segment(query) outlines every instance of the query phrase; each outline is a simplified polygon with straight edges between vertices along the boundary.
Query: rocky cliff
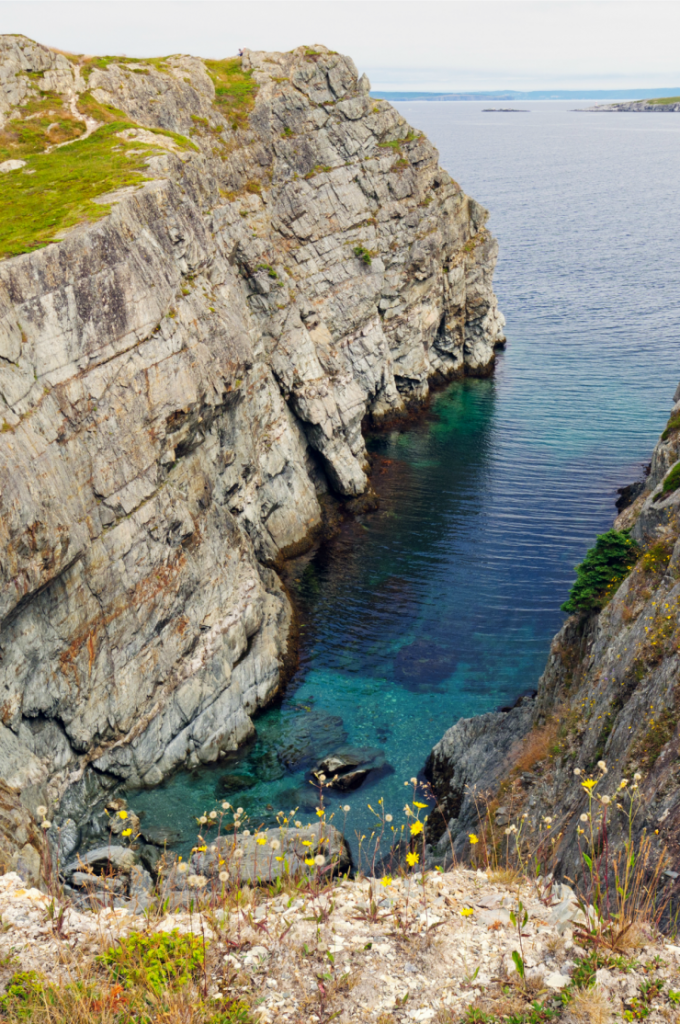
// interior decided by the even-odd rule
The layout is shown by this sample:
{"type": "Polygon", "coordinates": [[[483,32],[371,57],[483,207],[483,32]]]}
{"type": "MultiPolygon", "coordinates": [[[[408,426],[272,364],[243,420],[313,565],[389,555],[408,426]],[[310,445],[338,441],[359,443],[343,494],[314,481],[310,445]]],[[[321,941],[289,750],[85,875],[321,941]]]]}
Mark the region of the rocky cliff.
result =
{"type": "MultiPolygon", "coordinates": [[[[648,478],[632,491],[639,494],[615,521],[616,530],[629,530],[641,548],[634,567],[599,613],[571,615],[552,643],[549,660],[534,699],[524,698],[511,712],[489,714],[456,723],[433,750],[428,766],[459,854],[469,854],[466,832],[480,824],[474,795],[489,794],[490,821],[502,830],[525,815],[528,828],[545,834],[545,819],[558,842],[558,864],[562,873],[574,877],[581,865],[578,843],[579,816],[587,810],[589,800],[580,781],[589,776],[597,780],[596,794],[611,799],[607,836],[614,851],[627,836],[628,819],[616,808],[622,791],[637,787],[633,833],[636,843],[649,836],[652,862],[666,849],[665,879],[680,888],[680,550],[680,393],[678,387],[669,423],[654,451],[648,478]],[[606,775],[596,766],[605,764],[606,775]]],[[[448,836],[440,841],[440,853],[448,848],[448,836]]],[[[443,823],[440,819],[433,835],[442,834],[443,823]]]]}
{"type": "Polygon", "coordinates": [[[491,286],[498,245],[485,228],[486,212],[439,167],[436,149],[385,101],[373,99],[351,60],[319,46],[220,61],[177,56],[160,59],[77,58],[48,50],[21,36],[0,37],[0,199],[6,210],[0,237],[0,776],[31,804],[48,803],[75,817],[117,783],[153,786],[179,766],[213,761],[252,733],[251,714],[278,690],[286,657],[292,610],[274,569],[277,560],[303,547],[320,525],[322,495],[351,500],[370,486],[361,422],[395,416],[427,396],[431,378],[490,372],[504,326],[491,286]]]}

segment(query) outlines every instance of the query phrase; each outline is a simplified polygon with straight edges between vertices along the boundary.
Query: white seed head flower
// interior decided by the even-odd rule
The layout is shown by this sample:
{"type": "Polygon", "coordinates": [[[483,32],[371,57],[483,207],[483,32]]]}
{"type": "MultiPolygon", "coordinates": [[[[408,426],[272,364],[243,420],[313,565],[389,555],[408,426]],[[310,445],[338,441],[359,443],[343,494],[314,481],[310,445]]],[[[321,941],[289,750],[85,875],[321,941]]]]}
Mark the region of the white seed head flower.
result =
{"type": "Polygon", "coordinates": [[[321,866],[325,864],[325,858],[323,855],[319,854],[317,855],[316,855],[314,859],[315,863],[317,866],[321,866]]]}
{"type": "Polygon", "coordinates": [[[237,813],[238,815],[242,815],[244,812],[243,808],[242,807],[238,807],[237,809],[237,813]]]}
{"type": "Polygon", "coordinates": [[[233,856],[238,859],[244,858],[243,857],[245,852],[241,849],[237,849],[236,851],[235,849],[233,856]]]}
{"type": "Polygon", "coordinates": [[[606,806],[610,803],[610,797],[604,794],[601,798],[601,803],[606,806]]]}
{"type": "Polygon", "coordinates": [[[417,778],[415,777],[413,777],[410,779],[410,783],[414,785],[418,784],[417,783],[417,778]]]}
{"type": "Polygon", "coordinates": [[[302,827],[302,825],[301,821],[297,820],[295,820],[294,823],[295,827],[298,828],[302,827]]]}
{"type": "Polygon", "coordinates": [[[275,839],[270,842],[270,846],[273,850],[277,850],[280,848],[280,844],[279,840],[275,839]]]}
{"type": "Polygon", "coordinates": [[[208,819],[205,815],[203,815],[198,818],[198,823],[201,824],[206,824],[208,819]]]}
{"type": "Polygon", "coordinates": [[[231,809],[231,807],[230,803],[227,802],[223,802],[222,804],[222,808],[223,810],[227,810],[231,809]]]}
{"type": "Polygon", "coordinates": [[[217,812],[214,810],[209,813],[210,820],[211,819],[216,819],[217,815],[217,812]]]}
{"type": "Polygon", "coordinates": [[[243,831],[243,835],[246,836],[250,836],[251,834],[250,830],[246,829],[243,831]]]}
{"type": "Polygon", "coordinates": [[[545,816],[544,818],[544,822],[549,825],[550,824],[552,823],[553,819],[551,816],[545,816]]]}
{"type": "Polygon", "coordinates": [[[177,866],[177,872],[183,874],[187,872],[188,870],[188,864],[184,862],[180,862],[177,866]]]}
{"type": "Polygon", "coordinates": [[[575,768],[573,774],[576,776],[580,776],[581,774],[581,769],[579,768],[575,768]]]}
{"type": "Polygon", "coordinates": [[[349,813],[350,809],[350,805],[344,805],[342,809],[344,813],[349,813]]]}
{"type": "Polygon", "coordinates": [[[43,820],[41,823],[41,828],[46,831],[47,830],[51,827],[51,822],[48,820],[43,820]]]}
{"type": "Polygon", "coordinates": [[[604,772],[607,770],[606,766],[606,762],[602,760],[601,760],[597,762],[597,766],[600,770],[600,771],[604,772]]]}
{"type": "Polygon", "coordinates": [[[582,815],[581,813],[580,819],[582,822],[586,822],[589,820],[587,814],[583,813],[582,815]]]}
{"type": "Polygon", "coordinates": [[[633,777],[635,782],[637,782],[641,781],[642,777],[643,776],[639,773],[635,773],[633,777]]]}
{"type": "Polygon", "coordinates": [[[391,822],[393,821],[393,816],[390,814],[386,814],[385,817],[386,822],[390,823],[391,822]]]}
{"type": "Polygon", "coordinates": [[[408,816],[412,815],[412,811],[409,805],[408,804],[404,806],[404,813],[408,816]]]}
{"type": "Polygon", "coordinates": [[[43,805],[39,805],[36,809],[36,816],[44,820],[47,814],[47,807],[43,805]]]}
{"type": "Polygon", "coordinates": [[[323,783],[324,782],[326,781],[326,775],[322,773],[318,776],[319,781],[323,783]]]}
{"type": "Polygon", "coordinates": [[[218,876],[220,881],[224,883],[224,882],[228,881],[229,877],[229,872],[227,871],[221,871],[218,876]]]}
{"type": "Polygon", "coordinates": [[[624,789],[628,784],[629,779],[623,778],[622,778],[620,782],[619,787],[620,789],[624,789]]]}

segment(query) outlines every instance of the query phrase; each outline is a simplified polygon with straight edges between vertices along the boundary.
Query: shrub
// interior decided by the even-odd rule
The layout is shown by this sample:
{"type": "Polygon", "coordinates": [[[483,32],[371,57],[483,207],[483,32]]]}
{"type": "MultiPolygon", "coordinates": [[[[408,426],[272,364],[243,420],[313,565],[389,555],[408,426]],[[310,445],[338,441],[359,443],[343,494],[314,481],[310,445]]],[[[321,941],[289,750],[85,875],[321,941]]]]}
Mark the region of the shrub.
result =
{"type": "Polygon", "coordinates": [[[569,599],[562,605],[562,610],[568,613],[599,611],[611,597],[637,560],[640,553],[639,547],[629,536],[628,531],[619,532],[613,529],[597,537],[595,545],[587,553],[582,563],[576,567],[577,578],[570,591],[569,599]]]}
{"type": "Polygon", "coordinates": [[[176,929],[169,933],[157,933],[151,934],[133,933],[98,958],[110,971],[114,980],[128,987],[141,983],[160,994],[164,989],[181,987],[191,981],[203,965],[203,951],[201,938],[190,934],[180,934],[176,929]]]}
{"type": "Polygon", "coordinates": [[[372,262],[372,255],[370,251],[366,249],[363,245],[356,245],[353,250],[355,256],[363,261],[366,265],[370,265],[372,262]]]}

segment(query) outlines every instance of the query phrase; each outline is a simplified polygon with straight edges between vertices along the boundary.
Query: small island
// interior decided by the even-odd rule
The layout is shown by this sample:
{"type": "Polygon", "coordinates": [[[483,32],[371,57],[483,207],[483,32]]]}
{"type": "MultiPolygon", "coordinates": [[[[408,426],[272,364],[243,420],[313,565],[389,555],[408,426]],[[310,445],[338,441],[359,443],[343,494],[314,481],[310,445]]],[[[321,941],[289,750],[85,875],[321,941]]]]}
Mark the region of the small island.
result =
{"type": "Polygon", "coordinates": [[[524,112],[529,112],[531,111],[514,108],[484,108],[482,112],[501,112],[505,113],[524,112]]]}

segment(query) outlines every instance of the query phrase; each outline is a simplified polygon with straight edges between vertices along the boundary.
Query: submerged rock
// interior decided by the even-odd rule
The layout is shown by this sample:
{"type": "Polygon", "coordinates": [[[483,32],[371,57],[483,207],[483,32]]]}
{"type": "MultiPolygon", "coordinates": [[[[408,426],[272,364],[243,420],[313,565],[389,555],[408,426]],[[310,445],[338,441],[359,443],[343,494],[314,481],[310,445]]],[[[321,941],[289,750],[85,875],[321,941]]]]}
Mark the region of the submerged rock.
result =
{"type": "Polygon", "coordinates": [[[428,640],[419,640],[400,649],[395,658],[394,667],[394,678],[401,685],[412,691],[438,689],[443,681],[453,674],[458,660],[450,649],[439,647],[428,640]]]}

